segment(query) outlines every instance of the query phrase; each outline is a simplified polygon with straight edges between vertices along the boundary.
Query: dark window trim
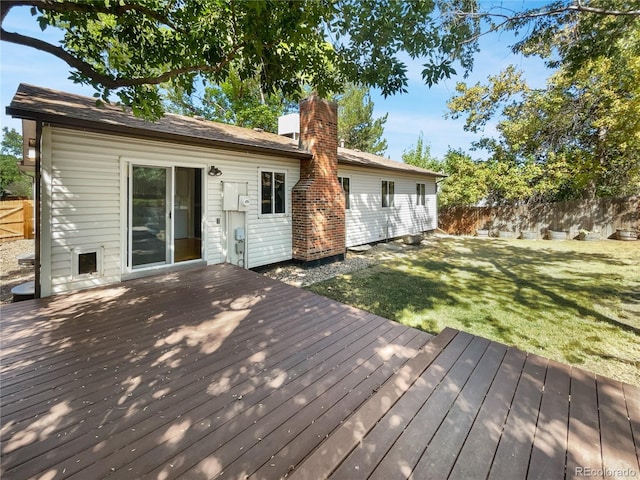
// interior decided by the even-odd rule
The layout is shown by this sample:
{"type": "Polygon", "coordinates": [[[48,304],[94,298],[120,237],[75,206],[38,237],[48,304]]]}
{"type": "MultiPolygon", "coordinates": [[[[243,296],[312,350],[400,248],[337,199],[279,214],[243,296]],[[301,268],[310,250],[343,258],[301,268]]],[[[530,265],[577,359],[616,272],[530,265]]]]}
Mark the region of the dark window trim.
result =
{"type": "Polygon", "coordinates": [[[391,208],[395,207],[395,180],[381,180],[381,187],[382,203],[381,201],[382,208],[391,208]]]}
{"type": "Polygon", "coordinates": [[[338,176],[338,179],[345,193],[345,210],[350,210],[351,208],[350,195],[350,189],[351,177],[345,176],[338,176]],[[345,180],[346,182],[347,187],[345,189],[345,180]]]}
{"type": "Polygon", "coordinates": [[[260,199],[259,216],[285,216],[288,214],[287,209],[287,172],[282,170],[265,168],[259,168],[259,189],[260,199]],[[269,186],[269,195],[268,202],[265,204],[265,187],[263,183],[264,174],[271,176],[271,183],[269,186]],[[276,190],[276,185],[278,181],[281,181],[281,194],[279,198],[276,190]],[[265,205],[268,205],[268,211],[265,211],[265,205]],[[281,180],[278,180],[279,176],[281,180]]]}

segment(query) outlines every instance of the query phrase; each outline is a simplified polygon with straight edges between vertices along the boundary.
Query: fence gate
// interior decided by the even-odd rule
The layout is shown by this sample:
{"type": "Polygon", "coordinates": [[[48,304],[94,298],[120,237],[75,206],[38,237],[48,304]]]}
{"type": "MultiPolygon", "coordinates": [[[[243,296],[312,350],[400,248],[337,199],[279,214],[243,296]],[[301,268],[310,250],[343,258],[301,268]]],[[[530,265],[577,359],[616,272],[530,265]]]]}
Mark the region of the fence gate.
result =
{"type": "Polygon", "coordinates": [[[28,238],[33,238],[33,202],[29,200],[10,200],[10,201],[0,201],[0,241],[18,240],[28,238]]]}

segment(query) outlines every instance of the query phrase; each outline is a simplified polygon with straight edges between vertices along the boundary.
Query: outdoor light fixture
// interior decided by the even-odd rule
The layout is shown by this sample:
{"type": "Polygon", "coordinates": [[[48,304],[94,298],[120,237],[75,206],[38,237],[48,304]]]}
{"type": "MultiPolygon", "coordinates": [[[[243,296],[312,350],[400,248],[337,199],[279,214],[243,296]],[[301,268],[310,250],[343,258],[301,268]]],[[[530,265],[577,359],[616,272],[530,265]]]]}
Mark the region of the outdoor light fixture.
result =
{"type": "Polygon", "coordinates": [[[208,173],[209,176],[218,176],[222,175],[222,171],[216,167],[212,165],[209,170],[208,173]]]}

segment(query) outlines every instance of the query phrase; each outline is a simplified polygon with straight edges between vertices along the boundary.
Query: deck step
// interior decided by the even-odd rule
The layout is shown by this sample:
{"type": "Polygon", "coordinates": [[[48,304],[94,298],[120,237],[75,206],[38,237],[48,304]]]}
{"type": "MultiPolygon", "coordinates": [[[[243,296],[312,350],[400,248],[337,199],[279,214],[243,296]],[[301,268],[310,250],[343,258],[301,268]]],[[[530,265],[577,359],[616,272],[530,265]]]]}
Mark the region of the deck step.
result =
{"type": "Polygon", "coordinates": [[[433,362],[445,348],[460,332],[450,328],[445,328],[441,333],[429,341],[421,351],[397,372],[343,424],[311,453],[291,474],[290,478],[298,480],[328,478],[334,469],[344,461],[366,435],[404,394],[433,362]]]}

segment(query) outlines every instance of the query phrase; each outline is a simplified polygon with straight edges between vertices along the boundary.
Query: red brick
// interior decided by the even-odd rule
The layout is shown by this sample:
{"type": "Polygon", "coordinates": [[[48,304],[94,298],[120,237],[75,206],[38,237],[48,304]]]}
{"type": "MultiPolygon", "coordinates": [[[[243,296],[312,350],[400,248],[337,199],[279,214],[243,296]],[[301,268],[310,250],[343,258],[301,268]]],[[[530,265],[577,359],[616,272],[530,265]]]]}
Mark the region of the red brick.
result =
{"type": "Polygon", "coordinates": [[[292,201],[293,205],[293,257],[304,262],[345,254],[345,202],[344,193],[337,177],[338,170],[337,151],[338,142],[337,133],[337,105],[314,95],[300,102],[300,147],[313,155],[313,159],[301,161],[300,180],[293,189],[292,201]]]}

